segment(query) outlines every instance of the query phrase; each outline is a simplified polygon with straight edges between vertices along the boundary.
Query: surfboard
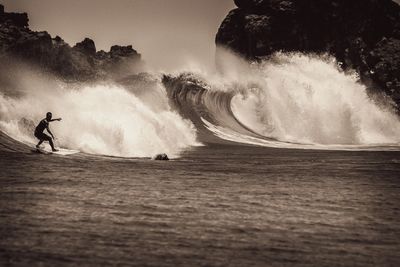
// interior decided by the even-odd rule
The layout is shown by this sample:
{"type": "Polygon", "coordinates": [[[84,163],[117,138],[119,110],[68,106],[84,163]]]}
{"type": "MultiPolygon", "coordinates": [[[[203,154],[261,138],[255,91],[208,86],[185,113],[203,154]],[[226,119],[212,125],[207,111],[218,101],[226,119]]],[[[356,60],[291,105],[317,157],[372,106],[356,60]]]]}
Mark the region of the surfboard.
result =
{"type": "Polygon", "coordinates": [[[59,150],[54,152],[50,150],[52,149],[44,148],[43,147],[37,148],[35,146],[35,149],[31,151],[38,153],[45,154],[54,154],[66,156],[66,155],[70,155],[75,154],[80,152],[77,150],[72,150],[61,148],[56,148],[59,150]]]}

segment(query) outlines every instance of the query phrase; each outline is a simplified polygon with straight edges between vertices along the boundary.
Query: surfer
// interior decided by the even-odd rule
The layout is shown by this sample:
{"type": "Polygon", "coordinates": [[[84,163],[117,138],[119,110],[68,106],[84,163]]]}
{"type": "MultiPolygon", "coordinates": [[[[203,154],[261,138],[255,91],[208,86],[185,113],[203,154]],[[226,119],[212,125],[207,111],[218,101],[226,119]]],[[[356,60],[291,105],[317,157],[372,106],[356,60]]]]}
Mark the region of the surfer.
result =
{"type": "Polygon", "coordinates": [[[40,140],[39,142],[36,146],[37,149],[40,149],[40,145],[45,141],[49,142],[53,152],[59,151],[54,147],[54,141],[53,143],[54,136],[49,127],[49,123],[53,121],[61,121],[61,118],[53,119],[52,118],[52,114],[51,112],[47,112],[46,117],[45,119],[41,120],[37,127],[35,129],[34,136],[40,140]],[[52,137],[44,133],[45,128],[52,137]]]}

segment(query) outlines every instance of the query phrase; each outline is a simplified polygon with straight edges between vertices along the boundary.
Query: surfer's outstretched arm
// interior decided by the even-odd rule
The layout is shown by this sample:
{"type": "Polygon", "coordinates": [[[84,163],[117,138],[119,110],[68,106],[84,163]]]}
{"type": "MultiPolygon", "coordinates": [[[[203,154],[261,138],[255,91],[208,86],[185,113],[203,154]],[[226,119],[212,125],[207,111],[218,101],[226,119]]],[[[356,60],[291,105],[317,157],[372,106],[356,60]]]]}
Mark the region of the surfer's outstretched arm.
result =
{"type": "MultiPolygon", "coordinates": [[[[54,136],[50,130],[49,126],[46,128],[47,130],[53,138],[54,139],[56,138],[54,136]]],[[[55,121],[59,121],[63,120],[60,118],[56,118],[58,119],[52,119],[48,121],[50,122],[55,121]]]]}
{"type": "Polygon", "coordinates": [[[58,118],[56,119],[51,119],[50,122],[55,121],[61,121],[62,119],[63,118],[58,118]]]}

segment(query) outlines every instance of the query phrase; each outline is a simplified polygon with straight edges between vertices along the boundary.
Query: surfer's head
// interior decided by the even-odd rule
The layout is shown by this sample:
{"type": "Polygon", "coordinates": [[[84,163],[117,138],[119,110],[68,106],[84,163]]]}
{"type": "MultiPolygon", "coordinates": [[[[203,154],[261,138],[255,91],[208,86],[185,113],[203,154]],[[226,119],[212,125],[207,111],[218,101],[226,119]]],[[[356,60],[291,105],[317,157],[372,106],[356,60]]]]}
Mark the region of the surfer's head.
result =
{"type": "Polygon", "coordinates": [[[52,113],[51,112],[47,112],[46,114],[46,118],[47,120],[51,120],[52,116],[52,113]]]}

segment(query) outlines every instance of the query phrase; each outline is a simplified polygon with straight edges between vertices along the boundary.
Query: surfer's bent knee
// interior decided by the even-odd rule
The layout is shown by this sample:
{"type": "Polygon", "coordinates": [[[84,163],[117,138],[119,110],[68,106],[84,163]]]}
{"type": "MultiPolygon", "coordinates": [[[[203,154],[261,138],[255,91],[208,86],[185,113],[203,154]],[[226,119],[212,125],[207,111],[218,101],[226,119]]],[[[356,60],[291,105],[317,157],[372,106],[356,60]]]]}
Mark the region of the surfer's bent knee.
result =
{"type": "Polygon", "coordinates": [[[43,140],[44,141],[51,141],[52,139],[52,138],[44,133],[35,133],[34,136],[41,141],[43,140]]]}

